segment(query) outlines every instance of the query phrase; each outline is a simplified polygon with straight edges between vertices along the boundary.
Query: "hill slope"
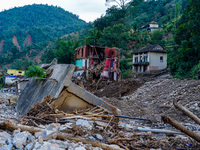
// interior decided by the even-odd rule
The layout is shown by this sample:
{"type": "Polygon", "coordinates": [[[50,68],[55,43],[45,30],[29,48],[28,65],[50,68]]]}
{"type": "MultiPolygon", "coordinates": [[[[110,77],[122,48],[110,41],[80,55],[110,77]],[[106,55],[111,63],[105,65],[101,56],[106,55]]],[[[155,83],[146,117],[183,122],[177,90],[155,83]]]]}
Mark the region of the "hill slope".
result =
{"type": "MultiPolygon", "coordinates": [[[[5,54],[9,50],[10,50],[13,45],[12,40],[15,35],[18,41],[19,46],[23,49],[25,45],[30,45],[30,43],[37,44],[40,42],[47,42],[52,39],[78,30],[86,26],[88,24],[84,21],[79,19],[78,16],[71,13],[59,7],[44,5],[32,4],[34,5],[29,5],[22,7],[15,8],[1,12],[0,13],[0,42],[3,41],[1,44],[1,52],[5,54]],[[28,36],[29,40],[26,42],[28,36]],[[2,44],[3,43],[3,47],[2,44]]],[[[14,45],[16,46],[16,42],[14,45]]]]}

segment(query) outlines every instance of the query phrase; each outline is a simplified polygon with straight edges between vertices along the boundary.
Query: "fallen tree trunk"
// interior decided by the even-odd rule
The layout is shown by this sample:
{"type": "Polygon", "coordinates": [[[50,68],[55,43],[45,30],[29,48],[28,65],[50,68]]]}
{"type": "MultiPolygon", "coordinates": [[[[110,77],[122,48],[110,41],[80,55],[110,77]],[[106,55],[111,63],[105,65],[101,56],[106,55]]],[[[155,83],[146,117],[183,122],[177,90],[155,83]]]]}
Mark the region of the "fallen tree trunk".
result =
{"type": "MultiPolygon", "coordinates": [[[[90,144],[94,147],[99,147],[105,150],[111,149],[114,150],[124,150],[120,148],[119,148],[103,143],[101,143],[97,141],[87,139],[80,137],[75,137],[72,135],[71,135],[64,133],[58,132],[57,135],[57,139],[65,139],[72,140],[76,142],[81,142],[85,144],[90,144]]],[[[4,129],[12,131],[14,130],[21,129],[21,131],[27,131],[33,134],[37,132],[42,132],[46,130],[41,128],[36,127],[23,125],[19,124],[16,124],[12,121],[10,120],[8,120],[0,124],[0,129],[4,129]]]]}
{"type": "Polygon", "coordinates": [[[180,104],[175,100],[174,99],[173,103],[175,107],[181,111],[186,115],[196,122],[196,123],[200,125],[200,119],[190,111],[180,104]]]}
{"type": "Polygon", "coordinates": [[[138,139],[134,138],[121,138],[117,139],[113,139],[109,141],[109,143],[114,144],[116,144],[121,141],[138,141],[138,139]]]}
{"type": "Polygon", "coordinates": [[[200,142],[200,136],[195,133],[196,132],[191,131],[185,127],[175,120],[168,116],[162,115],[161,117],[165,124],[166,123],[171,124],[173,126],[177,129],[191,137],[197,141],[200,142]]]}

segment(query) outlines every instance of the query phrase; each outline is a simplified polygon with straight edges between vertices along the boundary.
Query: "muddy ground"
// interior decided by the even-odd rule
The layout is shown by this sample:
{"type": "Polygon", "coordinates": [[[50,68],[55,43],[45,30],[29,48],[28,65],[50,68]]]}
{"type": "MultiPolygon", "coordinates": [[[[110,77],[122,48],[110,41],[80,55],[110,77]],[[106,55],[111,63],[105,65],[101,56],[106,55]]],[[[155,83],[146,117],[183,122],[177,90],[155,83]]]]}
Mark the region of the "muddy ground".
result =
{"type": "MultiPolygon", "coordinates": [[[[181,104],[200,117],[200,107],[199,109],[200,103],[200,80],[189,80],[169,79],[154,79],[156,80],[146,82],[141,86],[141,82],[144,82],[145,80],[140,81],[135,86],[133,82],[133,90],[136,86],[140,85],[141,87],[134,91],[133,94],[126,96],[115,98],[108,98],[107,101],[120,109],[121,109],[123,115],[142,117],[149,118],[152,120],[157,122],[160,121],[160,116],[165,114],[170,116],[180,121],[188,121],[193,122],[189,118],[185,116],[178,110],[173,106],[173,100],[178,100],[181,104]]],[[[103,89],[103,91],[108,91],[112,88],[108,87],[103,89]]],[[[121,85],[122,90],[125,85],[121,85]]],[[[106,96],[108,92],[105,92],[105,96],[106,96]]],[[[117,87],[113,87],[114,89],[117,87]]]]}
{"type": "MultiPolygon", "coordinates": [[[[121,119],[120,123],[117,127],[110,125],[108,129],[107,122],[102,131],[96,128],[95,122],[90,122],[95,132],[87,130],[86,129],[84,134],[78,135],[86,138],[90,137],[95,137],[94,140],[98,140],[102,142],[107,143],[109,139],[120,138],[132,137],[136,137],[138,141],[126,141],[120,143],[129,149],[166,149],[198,149],[199,144],[189,137],[185,135],[179,135],[157,134],[147,133],[152,135],[151,137],[142,135],[143,136],[136,136],[135,133],[139,134],[136,130],[136,133],[132,128],[142,127],[146,128],[169,129],[176,129],[168,124],[164,124],[161,120],[161,115],[167,115],[175,119],[196,133],[200,130],[200,126],[193,121],[178,110],[173,106],[173,100],[179,100],[179,104],[180,103],[200,118],[200,80],[182,80],[169,78],[169,76],[164,76],[157,78],[134,78],[123,80],[119,82],[102,82],[97,85],[91,83],[83,86],[88,90],[96,95],[105,99],[109,103],[117,107],[121,110],[122,115],[136,117],[151,119],[151,122],[138,120],[126,119],[121,119]],[[98,139],[96,135],[101,135],[102,139],[98,139]]],[[[12,111],[12,113],[9,111],[14,110],[13,104],[10,105],[7,100],[5,104],[3,100],[0,106],[3,108],[1,114],[6,114],[3,116],[1,115],[1,121],[8,119],[17,118],[16,112],[12,111]]],[[[74,133],[78,131],[82,134],[83,129],[77,130],[71,130],[72,127],[66,131],[74,133]]],[[[5,97],[11,96],[4,93],[0,93],[1,96],[0,99],[9,99],[5,97]]],[[[44,144],[40,143],[41,149],[43,148],[44,144]]],[[[65,125],[59,125],[60,129],[65,125]]],[[[90,145],[89,149],[93,149],[90,145]]],[[[17,146],[14,144],[14,149],[17,146]]],[[[87,146],[82,145],[83,148],[87,146]]],[[[77,149],[75,147],[70,149],[77,149]]],[[[73,121],[69,123],[75,123],[73,121]]],[[[37,142],[40,139],[36,139],[37,142]]],[[[59,144],[58,140],[57,142],[58,146],[59,144]]],[[[45,126],[49,126],[48,124],[45,126]]]]}

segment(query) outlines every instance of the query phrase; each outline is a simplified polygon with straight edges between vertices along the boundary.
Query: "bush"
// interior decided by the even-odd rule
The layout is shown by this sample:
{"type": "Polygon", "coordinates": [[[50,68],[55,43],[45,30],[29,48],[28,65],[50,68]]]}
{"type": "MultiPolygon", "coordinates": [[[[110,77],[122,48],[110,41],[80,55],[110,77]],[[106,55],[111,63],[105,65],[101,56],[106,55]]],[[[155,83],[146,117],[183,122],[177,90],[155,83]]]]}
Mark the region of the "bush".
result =
{"type": "Polygon", "coordinates": [[[200,68],[200,60],[199,63],[192,68],[191,73],[191,77],[194,79],[198,79],[198,77],[196,76],[198,76],[197,72],[200,68]]]}
{"type": "Polygon", "coordinates": [[[135,73],[130,69],[128,70],[126,70],[126,71],[122,73],[122,79],[132,78],[135,77],[135,73]]]}
{"type": "Polygon", "coordinates": [[[46,72],[44,71],[45,70],[36,65],[33,65],[29,67],[25,74],[27,77],[38,77],[45,78],[46,76],[46,72]]]}
{"type": "Polygon", "coordinates": [[[167,25],[167,27],[166,27],[168,32],[172,30],[173,26],[173,24],[169,23],[171,24],[167,25]]]}

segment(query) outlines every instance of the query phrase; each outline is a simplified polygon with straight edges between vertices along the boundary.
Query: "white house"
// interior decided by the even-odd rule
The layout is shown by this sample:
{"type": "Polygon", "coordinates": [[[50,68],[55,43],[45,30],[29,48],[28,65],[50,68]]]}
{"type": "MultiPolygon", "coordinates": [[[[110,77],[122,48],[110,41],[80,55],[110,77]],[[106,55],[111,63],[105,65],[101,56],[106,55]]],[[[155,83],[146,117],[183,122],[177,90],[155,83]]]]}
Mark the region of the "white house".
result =
{"type": "Polygon", "coordinates": [[[159,24],[157,22],[153,21],[141,27],[140,30],[149,30],[150,32],[154,32],[153,31],[158,29],[159,28],[159,24]]]}
{"type": "Polygon", "coordinates": [[[157,45],[150,45],[137,50],[133,52],[132,51],[133,57],[133,67],[132,67],[134,72],[141,72],[139,73],[145,72],[149,73],[153,71],[158,71],[166,68],[167,66],[167,54],[164,49],[160,45],[156,44],[157,45]]]}

